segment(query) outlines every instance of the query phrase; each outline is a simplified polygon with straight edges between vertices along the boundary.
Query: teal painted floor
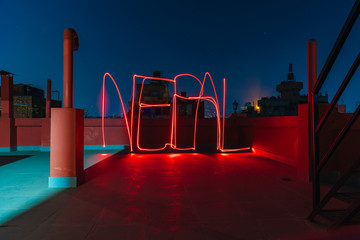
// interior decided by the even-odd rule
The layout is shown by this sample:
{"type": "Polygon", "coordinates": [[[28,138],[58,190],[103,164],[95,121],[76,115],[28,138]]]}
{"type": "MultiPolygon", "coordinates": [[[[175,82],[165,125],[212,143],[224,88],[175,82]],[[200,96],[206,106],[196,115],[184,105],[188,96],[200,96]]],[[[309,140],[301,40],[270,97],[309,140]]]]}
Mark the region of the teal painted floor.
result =
{"type": "MultiPolygon", "coordinates": [[[[50,153],[37,151],[33,152],[27,151],[23,151],[19,152],[0,153],[0,156],[32,155],[32,156],[0,166],[0,225],[19,215],[59,193],[62,189],[54,189],[48,188],[48,183],[50,160],[50,153]]],[[[90,150],[84,152],[84,167],[85,169],[108,157],[117,152],[116,150],[108,150],[104,151],[96,150],[90,150]]]]}

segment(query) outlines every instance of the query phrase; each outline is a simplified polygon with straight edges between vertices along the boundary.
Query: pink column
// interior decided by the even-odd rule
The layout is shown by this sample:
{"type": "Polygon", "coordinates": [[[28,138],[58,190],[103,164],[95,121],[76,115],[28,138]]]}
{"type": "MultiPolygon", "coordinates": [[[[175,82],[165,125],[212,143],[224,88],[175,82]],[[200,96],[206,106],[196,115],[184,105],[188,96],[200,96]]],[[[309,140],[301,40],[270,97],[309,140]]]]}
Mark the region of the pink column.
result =
{"type": "Polygon", "coordinates": [[[64,47],[63,52],[63,107],[66,108],[72,108],[73,106],[73,51],[77,51],[79,46],[77,33],[73,29],[69,28],[67,28],[64,32],[63,39],[63,43],[64,47]]]}
{"type": "Polygon", "coordinates": [[[69,28],[64,31],[64,35],[63,39],[64,43],[64,55],[63,78],[63,104],[64,108],[55,108],[51,109],[50,158],[50,168],[49,187],[64,188],[75,187],[83,182],[84,170],[84,149],[84,111],[81,109],[73,109],[73,51],[78,50],[78,37],[75,30],[69,28]]]}

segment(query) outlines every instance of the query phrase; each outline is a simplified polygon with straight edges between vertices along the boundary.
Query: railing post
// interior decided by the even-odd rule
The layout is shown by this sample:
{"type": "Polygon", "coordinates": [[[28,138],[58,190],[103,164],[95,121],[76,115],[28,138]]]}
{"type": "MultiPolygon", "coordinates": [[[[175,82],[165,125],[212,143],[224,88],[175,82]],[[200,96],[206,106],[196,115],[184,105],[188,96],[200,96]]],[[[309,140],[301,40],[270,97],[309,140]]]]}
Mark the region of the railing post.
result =
{"type": "Polygon", "coordinates": [[[315,131],[318,120],[318,106],[317,95],[314,91],[314,87],[317,81],[317,44],[315,39],[310,39],[308,43],[308,110],[309,132],[309,160],[310,168],[312,173],[313,193],[313,209],[317,206],[320,200],[320,180],[319,175],[317,171],[317,167],[319,162],[318,135],[315,131]]]}

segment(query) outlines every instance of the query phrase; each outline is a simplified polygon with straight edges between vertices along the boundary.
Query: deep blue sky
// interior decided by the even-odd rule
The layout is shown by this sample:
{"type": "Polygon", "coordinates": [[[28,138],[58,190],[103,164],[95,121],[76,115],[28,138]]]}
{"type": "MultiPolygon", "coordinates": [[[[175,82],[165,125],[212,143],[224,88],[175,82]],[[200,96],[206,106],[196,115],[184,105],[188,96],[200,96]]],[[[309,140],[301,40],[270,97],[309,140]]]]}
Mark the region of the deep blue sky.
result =
{"type": "MultiPolygon", "coordinates": [[[[180,73],[190,73],[202,77],[206,71],[211,73],[221,94],[221,78],[228,78],[227,113],[232,109],[231,104],[235,99],[242,104],[246,101],[254,101],[263,96],[277,95],[275,87],[280,81],[285,80],[289,63],[293,63],[296,80],[305,82],[303,93],[307,93],[307,43],[309,38],[316,38],[318,43],[318,67],[320,71],[355,0],[314,0],[203,1],[67,1],[32,1],[0,0],[0,23],[1,28],[0,41],[0,68],[15,73],[15,83],[27,83],[45,89],[47,78],[53,79],[53,90],[62,90],[62,39],[64,28],[73,27],[79,35],[80,45],[79,51],[74,53],[74,107],[89,108],[92,115],[98,115],[98,98],[103,74],[108,71],[116,78],[125,101],[130,100],[132,74],[151,75],[154,70],[162,71],[163,76],[171,78],[180,73]]],[[[333,91],[330,87],[340,80],[359,51],[360,28],[358,22],[354,29],[353,37],[348,41],[342,54],[344,58],[337,62],[335,70],[330,74],[330,82],[323,87],[332,97],[333,91]]],[[[109,113],[119,114],[117,99],[111,85],[107,84],[112,103],[109,113]]],[[[359,99],[353,99],[357,92],[348,92],[349,97],[342,97],[351,109],[359,99]]]]}

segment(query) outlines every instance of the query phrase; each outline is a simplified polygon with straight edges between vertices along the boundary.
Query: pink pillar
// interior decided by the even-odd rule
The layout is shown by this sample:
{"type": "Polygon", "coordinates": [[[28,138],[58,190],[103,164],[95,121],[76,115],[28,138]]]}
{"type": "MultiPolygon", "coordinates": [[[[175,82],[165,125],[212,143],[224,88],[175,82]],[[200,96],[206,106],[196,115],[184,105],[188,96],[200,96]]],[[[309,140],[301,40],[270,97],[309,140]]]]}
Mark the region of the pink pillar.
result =
{"type": "Polygon", "coordinates": [[[74,29],[68,28],[64,31],[63,39],[63,43],[64,47],[63,52],[63,107],[66,108],[72,108],[73,106],[73,51],[77,51],[78,49],[78,38],[77,34],[74,29]]]}
{"type": "Polygon", "coordinates": [[[82,183],[84,178],[84,111],[80,109],[73,109],[73,51],[78,50],[78,38],[75,30],[69,28],[64,31],[64,38],[63,36],[64,45],[63,88],[63,103],[64,108],[55,108],[51,109],[51,114],[50,155],[50,168],[49,187],[64,188],[75,187],[82,183]]]}
{"type": "Polygon", "coordinates": [[[50,130],[51,128],[50,143],[50,172],[49,187],[75,187],[81,184],[84,179],[84,160],[83,156],[84,152],[84,119],[83,115],[84,113],[82,109],[66,108],[53,108],[52,111],[51,123],[50,130]]]}
{"type": "Polygon", "coordinates": [[[50,118],[51,116],[51,111],[50,113],[51,105],[51,81],[49,78],[47,81],[47,86],[46,103],[46,118],[50,118]]]}

